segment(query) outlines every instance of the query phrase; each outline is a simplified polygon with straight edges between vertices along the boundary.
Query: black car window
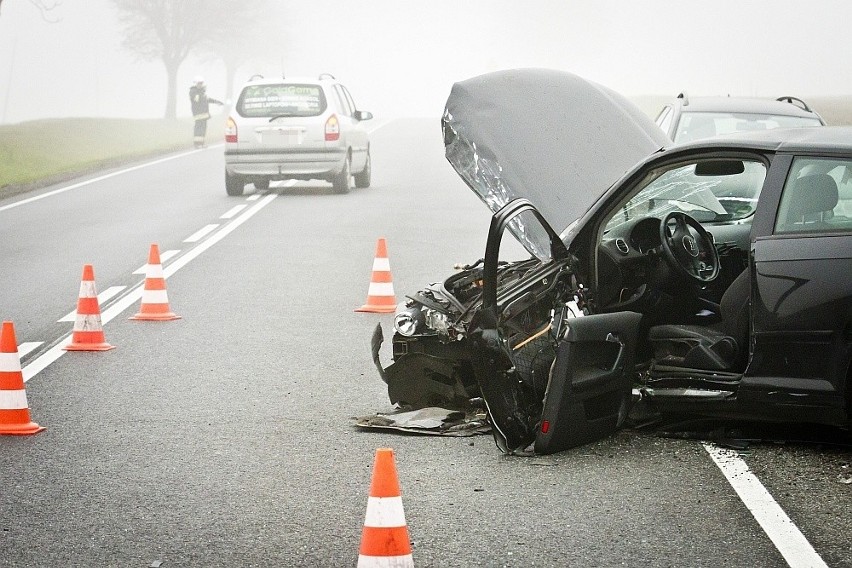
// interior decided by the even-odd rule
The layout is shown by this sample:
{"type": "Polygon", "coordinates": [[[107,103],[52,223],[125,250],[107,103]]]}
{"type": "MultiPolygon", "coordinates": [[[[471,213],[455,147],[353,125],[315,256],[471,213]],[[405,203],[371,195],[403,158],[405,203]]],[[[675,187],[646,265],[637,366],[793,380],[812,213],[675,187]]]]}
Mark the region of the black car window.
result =
{"type": "Polygon", "coordinates": [[[852,231],[852,160],[846,159],[799,157],[794,160],[784,188],[775,224],[775,233],[846,232],[852,231]]]}
{"type": "Polygon", "coordinates": [[[766,173],[766,166],[761,162],[754,160],[731,159],[692,161],[654,170],[640,183],[638,191],[620,207],[604,228],[606,233],[626,223],[644,217],[662,218],[668,213],[674,211],[685,212],[701,223],[733,222],[745,219],[754,213],[766,173]]]}
{"type": "Polygon", "coordinates": [[[249,85],[244,88],[237,103],[237,112],[243,117],[265,117],[286,116],[301,117],[318,116],[326,110],[327,106],[325,95],[321,86],[314,84],[266,84],[264,85],[249,85]]]}

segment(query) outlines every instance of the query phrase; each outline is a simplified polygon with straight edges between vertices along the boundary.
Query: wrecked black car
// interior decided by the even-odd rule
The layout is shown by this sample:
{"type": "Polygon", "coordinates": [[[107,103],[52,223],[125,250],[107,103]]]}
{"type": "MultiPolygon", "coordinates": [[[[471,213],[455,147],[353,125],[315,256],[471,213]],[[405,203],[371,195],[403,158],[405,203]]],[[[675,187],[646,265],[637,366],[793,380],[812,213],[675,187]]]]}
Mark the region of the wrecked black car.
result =
{"type": "Polygon", "coordinates": [[[852,128],[829,127],[776,130],[673,146],[651,120],[618,93],[568,73],[535,68],[495,72],[455,84],[441,120],[447,159],[464,181],[494,211],[484,258],[407,297],[394,316],[393,363],[386,368],[380,363],[381,327],[374,334],[373,355],[393,403],[405,407],[463,407],[473,399],[483,401],[497,446],[507,454],[552,453],[597,439],[620,428],[636,402],[655,412],[689,416],[825,424],[848,427],[852,410],[852,128]],[[509,233],[524,246],[529,259],[506,258],[509,233]]]}

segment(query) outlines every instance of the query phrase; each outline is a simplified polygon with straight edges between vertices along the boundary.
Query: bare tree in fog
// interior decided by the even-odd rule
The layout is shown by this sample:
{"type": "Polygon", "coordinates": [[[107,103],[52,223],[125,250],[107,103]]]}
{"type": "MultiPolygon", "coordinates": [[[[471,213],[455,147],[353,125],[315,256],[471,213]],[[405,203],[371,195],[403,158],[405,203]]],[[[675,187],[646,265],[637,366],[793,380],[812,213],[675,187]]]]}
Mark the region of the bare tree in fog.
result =
{"type": "Polygon", "coordinates": [[[147,60],[161,59],[166,69],[167,79],[167,91],[165,117],[173,119],[176,115],[177,74],[179,67],[193,49],[210,36],[211,30],[215,28],[217,16],[209,9],[209,5],[217,3],[203,0],[112,0],[119,12],[119,20],[124,27],[125,36],[122,45],[147,60]]]}
{"type": "MultiPolygon", "coordinates": [[[[125,34],[123,45],[143,58],[149,60],[161,59],[166,69],[167,77],[166,118],[174,118],[176,114],[177,78],[179,68],[191,52],[213,52],[231,66],[224,54],[234,57],[240,52],[241,47],[254,33],[250,25],[264,19],[268,0],[112,0],[119,12],[119,20],[124,27],[125,34]]],[[[229,74],[234,71],[229,66],[229,74]]]]}
{"type": "MultiPolygon", "coordinates": [[[[226,5],[220,22],[222,30],[215,36],[203,42],[200,52],[208,54],[224,64],[226,72],[226,93],[233,94],[236,75],[241,67],[254,62],[275,58],[280,55],[276,50],[283,47],[287,35],[281,28],[274,3],[267,0],[240,0],[232,11],[226,5]],[[229,41],[222,38],[236,38],[240,41],[229,41]]],[[[226,1],[222,4],[236,4],[226,1]]]]}

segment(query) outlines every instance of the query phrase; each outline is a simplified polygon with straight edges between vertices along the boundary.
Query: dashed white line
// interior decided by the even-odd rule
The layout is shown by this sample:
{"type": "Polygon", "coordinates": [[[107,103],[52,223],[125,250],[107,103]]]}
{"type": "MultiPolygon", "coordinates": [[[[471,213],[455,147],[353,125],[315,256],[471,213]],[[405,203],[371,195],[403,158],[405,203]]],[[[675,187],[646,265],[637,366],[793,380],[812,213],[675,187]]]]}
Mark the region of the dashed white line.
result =
{"type": "Polygon", "coordinates": [[[242,204],[234,207],[219,217],[222,219],[230,219],[241,211],[249,205],[246,204],[242,204]]]}
{"type": "Polygon", "coordinates": [[[23,357],[44,343],[42,342],[25,342],[20,344],[17,348],[19,357],[23,357]]]}
{"type": "MultiPolygon", "coordinates": [[[[209,238],[191,249],[185,254],[164,268],[164,277],[168,278],[226,236],[275,199],[279,194],[269,194],[209,238]]],[[[71,342],[73,333],[69,333],[56,344],[22,369],[24,381],[28,381],[67,352],[63,349],[71,342]]],[[[142,282],[101,313],[102,324],[106,324],[140,299],[144,290],[142,282]]]]}
{"type": "MultiPolygon", "coordinates": [[[[104,290],[104,291],[97,295],[98,303],[102,304],[117,295],[127,287],[125,286],[113,286],[104,290]]],[[[56,321],[61,322],[74,322],[76,319],[76,308],[75,310],[56,321]]]]}
{"type": "Polygon", "coordinates": [[[207,235],[220,226],[217,224],[209,224],[204,227],[184,240],[183,242],[190,243],[198,242],[202,239],[207,235]]]}
{"type": "Polygon", "coordinates": [[[703,443],[705,448],[743,502],[791,568],[828,568],[825,563],[800,531],[735,451],[724,449],[708,443],[703,443]]]}
{"type": "MultiPolygon", "coordinates": [[[[181,251],[179,250],[167,250],[160,253],[160,259],[161,263],[164,263],[171,258],[176,255],[181,251]]],[[[140,274],[144,275],[147,274],[147,270],[148,264],[146,263],[132,273],[135,274],[140,274]]]]}

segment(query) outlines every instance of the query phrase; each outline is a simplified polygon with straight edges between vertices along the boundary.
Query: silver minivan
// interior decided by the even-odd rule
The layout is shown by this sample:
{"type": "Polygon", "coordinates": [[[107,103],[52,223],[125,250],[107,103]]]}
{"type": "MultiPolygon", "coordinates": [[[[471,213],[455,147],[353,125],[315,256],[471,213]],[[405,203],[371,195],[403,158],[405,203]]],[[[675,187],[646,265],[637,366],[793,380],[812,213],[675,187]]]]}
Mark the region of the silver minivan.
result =
{"type": "Polygon", "coordinates": [[[251,183],[258,189],[267,189],[272,180],[322,180],[331,182],[336,193],[348,193],[354,176],[355,187],[365,188],[370,186],[371,168],[369,138],[362,122],[373,118],[370,112],[358,110],[349,91],[330,74],[323,74],[316,78],[264,78],[256,75],[243,86],[225,129],[225,182],[227,195],[241,195],[246,184],[251,183]]]}

